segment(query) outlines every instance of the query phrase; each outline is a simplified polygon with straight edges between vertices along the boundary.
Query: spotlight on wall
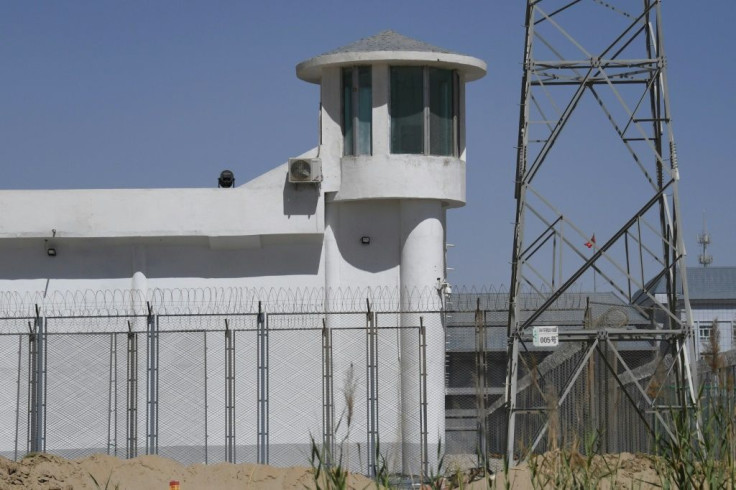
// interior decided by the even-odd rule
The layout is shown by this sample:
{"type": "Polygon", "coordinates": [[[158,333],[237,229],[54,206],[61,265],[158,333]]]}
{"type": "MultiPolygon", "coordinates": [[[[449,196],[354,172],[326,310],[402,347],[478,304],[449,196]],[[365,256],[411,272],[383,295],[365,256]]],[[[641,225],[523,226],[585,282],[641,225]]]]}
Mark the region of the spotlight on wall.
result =
{"type": "Polygon", "coordinates": [[[233,171],[227,170],[223,170],[220,174],[218,181],[218,188],[230,188],[234,186],[235,179],[233,171]]]}
{"type": "Polygon", "coordinates": [[[360,240],[361,244],[365,245],[369,245],[371,242],[371,240],[370,236],[362,236],[360,240]]]}

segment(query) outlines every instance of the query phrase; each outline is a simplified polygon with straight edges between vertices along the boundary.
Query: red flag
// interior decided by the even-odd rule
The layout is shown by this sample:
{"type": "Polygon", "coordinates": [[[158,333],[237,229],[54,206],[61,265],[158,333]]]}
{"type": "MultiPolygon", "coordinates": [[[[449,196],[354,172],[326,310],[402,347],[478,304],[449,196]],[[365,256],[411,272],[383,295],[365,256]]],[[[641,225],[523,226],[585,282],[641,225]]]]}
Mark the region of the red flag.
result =
{"type": "Polygon", "coordinates": [[[592,248],[596,243],[595,234],[593,234],[591,238],[588,242],[584,243],[587,248],[592,248]]]}

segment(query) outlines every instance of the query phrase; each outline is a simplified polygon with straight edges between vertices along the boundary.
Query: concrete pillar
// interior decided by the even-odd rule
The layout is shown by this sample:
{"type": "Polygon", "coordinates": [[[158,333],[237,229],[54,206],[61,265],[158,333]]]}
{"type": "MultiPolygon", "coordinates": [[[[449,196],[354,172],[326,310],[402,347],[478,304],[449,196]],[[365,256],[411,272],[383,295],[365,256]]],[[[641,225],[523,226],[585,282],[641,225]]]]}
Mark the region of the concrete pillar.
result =
{"type": "MultiPolygon", "coordinates": [[[[403,200],[401,204],[401,227],[402,231],[400,280],[402,311],[416,310],[420,299],[435,301],[437,278],[444,279],[444,211],[440,201],[430,200],[403,200]]],[[[422,316],[427,332],[427,413],[428,455],[430,464],[436,468],[436,450],[439,439],[444,437],[445,428],[444,411],[444,374],[445,352],[444,331],[439,313],[403,313],[401,319],[402,327],[418,327],[422,316]]],[[[405,474],[420,474],[420,380],[418,328],[401,328],[401,347],[402,441],[402,469],[405,474]]]]}
{"type": "MultiPolygon", "coordinates": [[[[339,203],[333,203],[334,193],[325,194],[325,220],[324,241],[323,254],[324,252],[325,306],[326,312],[335,311],[340,310],[340,305],[334,304],[334,298],[340,286],[340,268],[341,256],[336,237],[335,231],[339,226],[339,203]]],[[[326,319],[329,328],[331,327],[329,314],[326,319]]]]}
{"type": "MultiPolygon", "coordinates": [[[[147,282],[147,278],[144,273],[139,270],[132,275],[130,292],[131,296],[131,311],[140,315],[147,311],[147,293],[148,289],[147,282]]],[[[146,318],[142,317],[137,317],[133,319],[132,324],[134,331],[145,331],[146,327],[146,318]]]]}
{"type": "Polygon", "coordinates": [[[341,69],[337,67],[330,67],[323,70],[321,86],[320,117],[319,152],[322,163],[323,180],[320,187],[323,193],[334,192],[340,189],[341,174],[340,161],[343,154],[342,115],[342,108],[341,69]]]}
{"type": "Polygon", "coordinates": [[[374,64],[372,67],[372,96],[373,104],[372,117],[373,121],[372,128],[372,152],[373,156],[390,154],[389,144],[390,138],[390,124],[388,104],[389,96],[388,85],[389,87],[389,66],[386,64],[374,64]]]}

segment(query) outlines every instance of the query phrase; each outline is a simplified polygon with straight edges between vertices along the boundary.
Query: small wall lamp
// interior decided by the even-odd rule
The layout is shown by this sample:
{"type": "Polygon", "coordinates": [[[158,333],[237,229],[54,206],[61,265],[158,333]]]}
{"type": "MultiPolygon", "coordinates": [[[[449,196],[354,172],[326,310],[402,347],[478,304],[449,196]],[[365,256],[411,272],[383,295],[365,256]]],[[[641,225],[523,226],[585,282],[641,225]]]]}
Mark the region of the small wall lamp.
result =
{"type": "Polygon", "coordinates": [[[55,247],[50,244],[49,244],[48,240],[44,240],[45,248],[46,252],[49,257],[55,257],[57,254],[55,247]]]}
{"type": "Polygon", "coordinates": [[[369,245],[371,241],[371,240],[370,236],[362,236],[360,240],[360,243],[364,245],[369,245]]]}

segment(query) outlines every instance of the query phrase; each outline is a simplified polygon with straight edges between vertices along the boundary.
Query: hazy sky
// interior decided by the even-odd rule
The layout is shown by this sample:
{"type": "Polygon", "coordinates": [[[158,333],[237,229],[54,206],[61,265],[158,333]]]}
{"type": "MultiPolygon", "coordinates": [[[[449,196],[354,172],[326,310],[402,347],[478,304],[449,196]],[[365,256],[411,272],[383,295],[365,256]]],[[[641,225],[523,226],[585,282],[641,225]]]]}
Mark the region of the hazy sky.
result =
{"type": "MultiPolygon", "coordinates": [[[[213,187],[221,169],[233,169],[238,185],[317,145],[318,87],[296,79],[294,67],[298,62],[386,29],[487,61],[490,73],[482,80],[469,84],[467,92],[468,187],[466,207],[448,214],[448,241],[456,245],[447,260],[454,269],[449,278],[454,284],[508,285],[514,208],[513,183],[523,41],[524,1],[291,1],[246,2],[224,1],[95,1],[35,2],[0,0],[0,189],[180,187],[213,187]]],[[[736,165],[730,145],[734,129],[736,64],[732,60],[736,39],[732,25],[736,12],[734,0],[700,2],[664,0],[663,10],[670,93],[681,175],[680,190],[689,266],[697,265],[697,238],[706,211],[715,265],[736,265],[736,192],[736,165]]],[[[593,174],[588,183],[593,189],[607,186],[593,174]]],[[[602,223],[609,218],[605,209],[593,211],[602,223]]]]}

